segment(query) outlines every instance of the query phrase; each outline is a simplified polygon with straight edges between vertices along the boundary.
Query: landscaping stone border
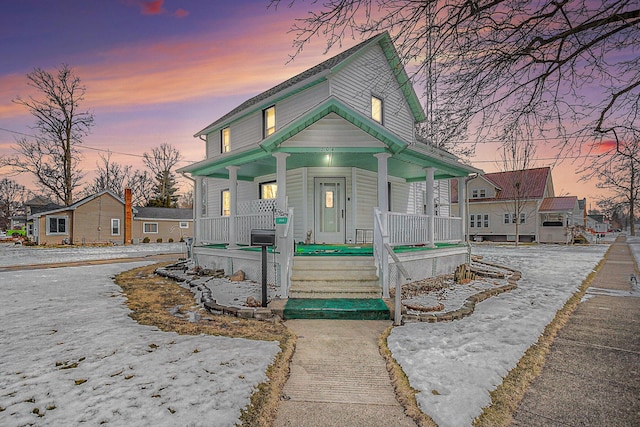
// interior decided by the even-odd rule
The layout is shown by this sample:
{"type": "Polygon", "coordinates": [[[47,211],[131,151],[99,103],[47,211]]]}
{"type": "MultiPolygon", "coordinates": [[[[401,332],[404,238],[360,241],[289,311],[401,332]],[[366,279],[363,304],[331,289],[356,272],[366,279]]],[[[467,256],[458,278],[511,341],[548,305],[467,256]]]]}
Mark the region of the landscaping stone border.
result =
{"type": "Polygon", "coordinates": [[[161,276],[174,280],[181,286],[191,290],[197,303],[201,305],[208,311],[215,314],[221,314],[245,319],[268,320],[275,320],[277,314],[269,307],[246,307],[241,308],[219,304],[212,296],[211,291],[205,284],[210,278],[206,276],[200,276],[187,273],[188,269],[186,265],[178,263],[155,269],[155,273],[161,276]]]}
{"type": "Polygon", "coordinates": [[[475,308],[476,304],[489,298],[496,295],[513,290],[517,288],[517,282],[522,276],[520,271],[501,265],[482,261],[480,257],[472,257],[473,262],[505,270],[512,273],[507,278],[507,284],[502,286],[485,290],[470,296],[465,300],[462,306],[458,309],[442,313],[437,313],[425,312],[417,314],[403,314],[402,318],[404,322],[423,322],[434,323],[446,321],[451,321],[461,319],[472,314],[475,308]]]}

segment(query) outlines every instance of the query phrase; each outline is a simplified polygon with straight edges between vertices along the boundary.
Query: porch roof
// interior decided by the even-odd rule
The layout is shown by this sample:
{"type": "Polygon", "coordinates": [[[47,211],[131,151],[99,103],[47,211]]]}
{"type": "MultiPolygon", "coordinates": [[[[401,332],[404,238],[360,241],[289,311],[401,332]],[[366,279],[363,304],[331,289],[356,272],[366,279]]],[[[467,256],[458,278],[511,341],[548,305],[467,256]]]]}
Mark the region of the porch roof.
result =
{"type": "Polygon", "coordinates": [[[178,172],[186,172],[196,176],[204,176],[216,178],[228,178],[227,166],[239,166],[238,179],[252,182],[255,177],[276,173],[276,161],[271,153],[284,152],[291,154],[287,161],[287,169],[296,169],[302,167],[353,167],[377,172],[377,160],[372,154],[388,151],[392,156],[388,161],[388,175],[403,178],[410,182],[425,180],[424,167],[436,167],[435,179],[443,179],[483,172],[478,169],[462,163],[454,155],[438,148],[423,144],[410,144],[369,118],[362,115],[336,98],[331,97],[248,150],[228,153],[181,168],[178,172]],[[325,117],[333,113],[382,144],[367,146],[357,144],[328,147],[306,146],[287,146],[282,144],[325,117]]]}

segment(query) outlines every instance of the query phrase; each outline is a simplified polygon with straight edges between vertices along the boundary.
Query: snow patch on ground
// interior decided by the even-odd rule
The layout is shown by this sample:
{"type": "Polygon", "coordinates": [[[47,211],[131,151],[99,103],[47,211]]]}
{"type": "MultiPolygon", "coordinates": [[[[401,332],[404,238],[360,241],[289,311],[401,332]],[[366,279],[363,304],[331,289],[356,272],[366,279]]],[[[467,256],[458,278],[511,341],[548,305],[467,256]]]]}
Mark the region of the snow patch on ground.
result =
{"type": "Polygon", "coordinates": [[[514,247],[510,246],[484,246],[473,247],[472,254],[484,256],[484,260],[507,266],[521,271],[523,275],[516,290],[493,297],[478,304],[471,316],[452,322],[430,323],[414,323],[393,329],[388,340],[390,350],[407,375],[412,387],[420,391],[416,396],[420,408],[442,427],[471,425],[472,420],[480,414],[483,407],[490,404],[489,391],[495,389],[531,345],[536,341],[546,326],[602,258],[608,245],[581,246],[539,245],[514,247]]]}
{"type": "Polygon", "coordinates": [[[280,349],[277,343],[209,336],[187,336],[163,332],[155,328],[138,324],[128,316],[129,312],[119,288],[111,278],[119,272],[140,266],[145,263],[127,263],[106,265],[9,272],[0,273],[2,288],[2,309],[0,313],[0,425],[100,425],[154,425],[158,426],[199,425],[234,426],[238,421],[241,409],[247,405],[256,385],[266,379],[265,371],[280,349]]]}

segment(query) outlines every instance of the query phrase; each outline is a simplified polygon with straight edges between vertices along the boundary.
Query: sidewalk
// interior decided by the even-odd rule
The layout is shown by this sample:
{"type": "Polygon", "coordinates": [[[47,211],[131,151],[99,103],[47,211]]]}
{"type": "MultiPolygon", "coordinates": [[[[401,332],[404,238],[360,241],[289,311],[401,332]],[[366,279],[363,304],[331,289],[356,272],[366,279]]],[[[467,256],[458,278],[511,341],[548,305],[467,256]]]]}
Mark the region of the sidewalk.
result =
{"type": "Polygon", "coordinates": [[[387,321],[331,320],[290,320],[285,323],[298,337],[296,348],[290,367],[291,371],[290,377],[284,387],[282,399],[274,426],[316,427],[347,426],[353,427],[376,426],[415,427],[415,422],[404,414],[403,409],[397,401],[384,361],[378,350],[378,338],[391,323],[387,321]]]}
{"type": "Polygon", "coordinates": [[[533,381],[514,416],[513,426],[623,426],[640,425],[640,287],[631,285],[630,276],[637,273],[635,260],[624,238],[618,238],[610,250],[603,266],[594,279],[584,299],[555,339],[540,376],[533,381]]]}

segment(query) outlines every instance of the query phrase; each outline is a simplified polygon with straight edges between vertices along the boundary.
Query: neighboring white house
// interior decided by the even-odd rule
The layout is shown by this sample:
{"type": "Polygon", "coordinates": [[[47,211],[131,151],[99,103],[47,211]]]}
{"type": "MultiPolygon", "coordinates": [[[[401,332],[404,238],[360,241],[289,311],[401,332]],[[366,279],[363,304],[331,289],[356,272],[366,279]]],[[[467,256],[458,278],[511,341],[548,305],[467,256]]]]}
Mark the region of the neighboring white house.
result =
{"type": "Polygon", "coordinates": [[[295,243],[307,242],[323,245],[361,245],[373,242],[375,265],[382,282],[381,293],[388,296],[388,285],[398,279],[388,264],[394,264],[385,246],[435,247],[440,242],[449,242],[448,248],[398,255],[414,279],[451,270],[466,259],[467,249],[464,244],[463,223],[460,218],[450,217],[449,180],[482,171],[462,163],[452,154],[419,141],[415,133],[415,125],[425,120],[425,115],[388,34],[383,32],[250,99],[195,134],[205,145],[207,159],[178,170],[195,178],[195,256],[201,265],[234,270],[241,268],[253,279],[259,279],[259,253],[245,250],[250,241],[250,229],[277,229],[277,247],[269,269],[270,282],[278,284],[282,296],[288,296],[295,243]]]}
{"type": "MultiPolygon", "coordinates": [[[[465,183],[468,196],[468,212],[467,221],[470,240],[502,242],[515,240],[517,221],[519,242],[566,243],[575,227],[583,227],[584,215],[576,196],[555,197],[551,171],[549,167],[513,171],[489,173],[471,178],[465,183]]],[[[454,212],[459,212],[458,193],[458,182],[452,182],[452,204],[454,212]]]]}

